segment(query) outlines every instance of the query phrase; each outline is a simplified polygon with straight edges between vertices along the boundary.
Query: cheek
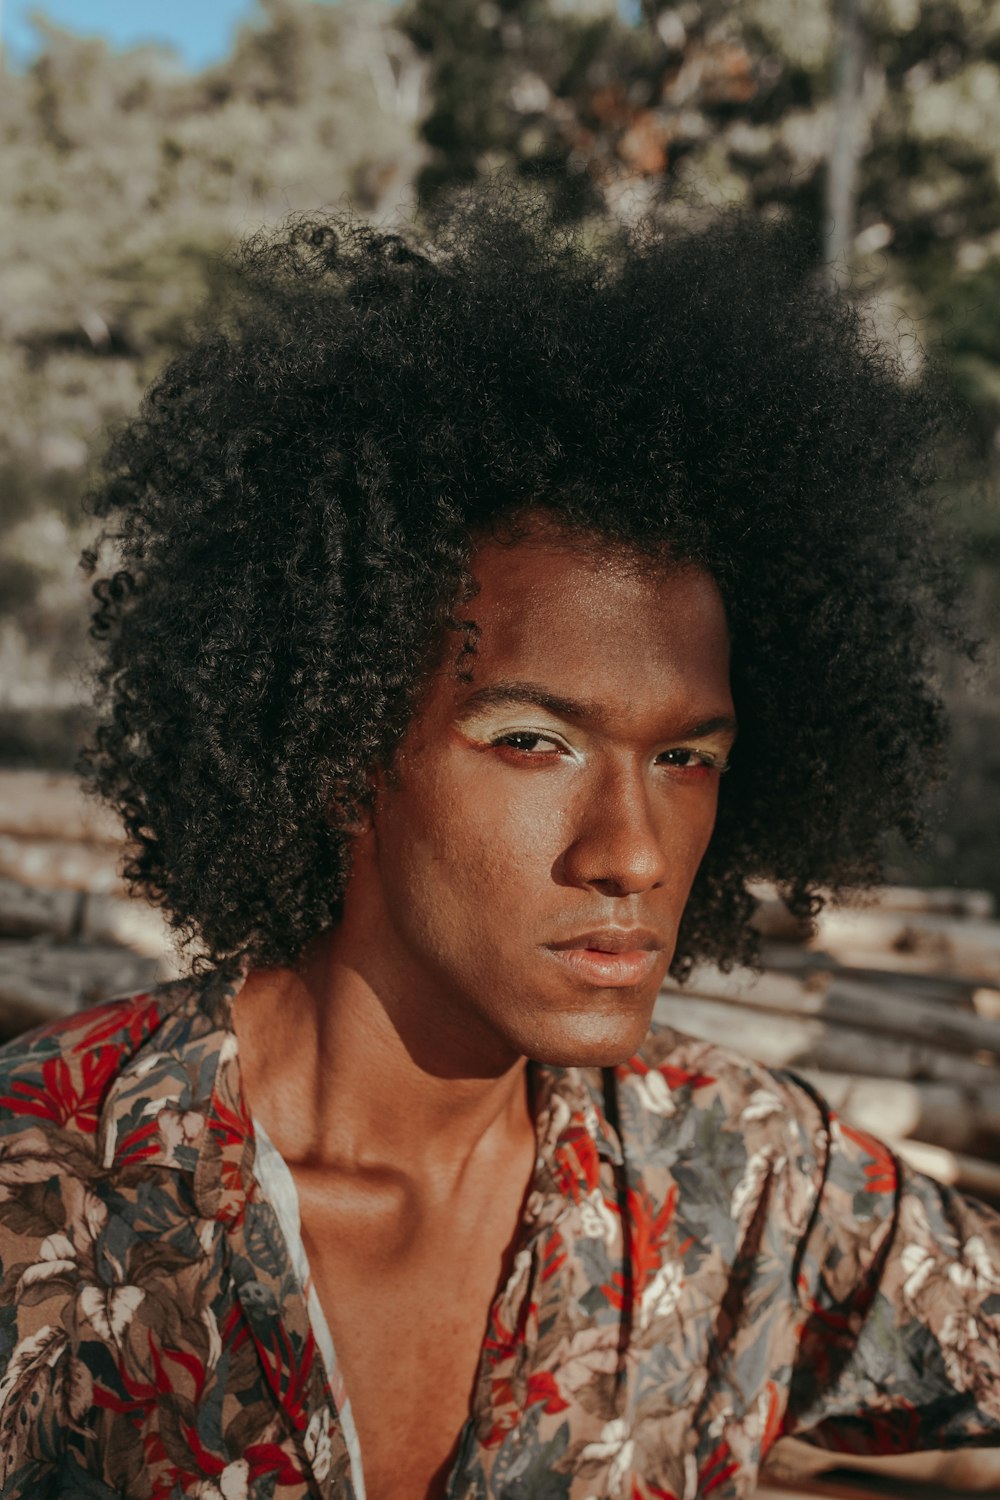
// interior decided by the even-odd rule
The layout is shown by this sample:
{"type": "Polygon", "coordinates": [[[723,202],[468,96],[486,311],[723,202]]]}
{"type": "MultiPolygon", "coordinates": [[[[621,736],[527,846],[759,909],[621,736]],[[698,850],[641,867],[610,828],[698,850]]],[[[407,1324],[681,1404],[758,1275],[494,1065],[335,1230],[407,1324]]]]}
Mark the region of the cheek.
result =
{"type": "Polygon", "coordinates": [[[674,834],[676,844],[684,851],[685,863],[690,867],[688,885],[692,881],[710,843],[715,824],[718,804],[718,786],[716,778],[697,795],[690,797],[683,818],[679,819],[674,834]]]}
{"type": "Polygon", "coordinates": [[[698,800],[698,805],[692,816],[692,841],[698,849],[698,861],[704,855],[714,830],[718,809],[719,793],[718,774],[715,773],[698,800]]]}
{"type": "Polygon", "coordinates": [[[498,770],[497,774],[478,777],[462,802],[468,837],[490,864],[500,863],[509,868],[538,868],[548,871],[568,838],[572,836],[574,801],[570,788],[556,775],[542,771],[509,773],[498,770]],[[495,852],[495,859],[490,859],[490,850],[495,852]]]}
{"type": "Polygon", "coordinates": [[[678,921],[712,836],[717,811],[717,780],[704,785],[691,783],[662,790],[653,804],[653,834],[663,859],[663,875],[659,893],[660,900],[672,909],[678,921]]]}
{"type": "Polygon", "coordinates": [[[510,931],[515,911],[522,918],[543,900],[558,856],[566,840],[570,815],[567,798],[544,776],[502,774],[476,760],[454,763],[446,756],[404,767],[398,788],[385,796],[374,817],[382,879],[398,910],[404,907],[424,930],[458,924],[483,936],[499,925],[510,931]]]}
{"type": "Polygon", "coordinates": [[[496,788],[477,782],[472,796],[459,778],[423,786],[420,797],[402,796],[386,809],[377,831],[378,882],[386,915],[412,961],[459,994],[475,996],[496,1013],[512,1013],[523,1000],[526,955],[532,950],[553,896],[551,857],[536,809],[503,797],[496,788]]]}
{"type": "Polygon", "coordinates": [[[520,882],[537,882],[549,873],[568,834],[571,812],[564,788],[561,797],[554,778],[528,774],[517,775],[465,765],[459,772],[442,778],[423,802],[416,835],[420,856],[434,859],[445,879],[456,878],[466,887],[479,889],[504,884],[512,896],[520,882]]]}

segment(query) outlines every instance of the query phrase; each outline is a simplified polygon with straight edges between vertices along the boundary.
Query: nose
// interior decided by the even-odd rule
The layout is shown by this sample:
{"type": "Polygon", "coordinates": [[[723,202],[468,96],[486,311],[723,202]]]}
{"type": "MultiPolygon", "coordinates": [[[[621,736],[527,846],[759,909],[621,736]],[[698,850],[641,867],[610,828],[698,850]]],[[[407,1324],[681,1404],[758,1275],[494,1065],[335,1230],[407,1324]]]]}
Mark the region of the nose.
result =
{"type": "Polygon", "coordinates": [[[632,772],[608,778],[588,796],[572,841],[565,850],[560,864],[563,883],[595,890],[605,895],[618,896],[636,895],[661,886],[667,874],[668,867],[664,845],[664,830],[653,816],[648,789],[641,774],[632,772]]]}

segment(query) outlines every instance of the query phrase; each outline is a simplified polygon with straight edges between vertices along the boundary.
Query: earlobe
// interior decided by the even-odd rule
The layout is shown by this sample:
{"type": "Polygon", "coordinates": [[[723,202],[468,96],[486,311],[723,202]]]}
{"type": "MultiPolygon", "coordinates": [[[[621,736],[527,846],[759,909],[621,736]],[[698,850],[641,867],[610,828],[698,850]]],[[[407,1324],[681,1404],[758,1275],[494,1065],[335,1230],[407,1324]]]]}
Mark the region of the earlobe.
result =
{"type": "Polygon", "coordinates": [[[346,782],[340,781],[335,784],[325,809],[325,817],[330,826],[338,832],[351,838],[356,838],[370,831],[372,827],[372,805],[377,789],[370,780],[372,797],[361,804],[350,795],[346,782]]]}
{"type": "Polygon", "coordinates": [[[358,810],[348,819],[339,823],[340,828],[349,838],[356,839],[373,831],[373,825],[370,808],[365,807],[358,810]]]}

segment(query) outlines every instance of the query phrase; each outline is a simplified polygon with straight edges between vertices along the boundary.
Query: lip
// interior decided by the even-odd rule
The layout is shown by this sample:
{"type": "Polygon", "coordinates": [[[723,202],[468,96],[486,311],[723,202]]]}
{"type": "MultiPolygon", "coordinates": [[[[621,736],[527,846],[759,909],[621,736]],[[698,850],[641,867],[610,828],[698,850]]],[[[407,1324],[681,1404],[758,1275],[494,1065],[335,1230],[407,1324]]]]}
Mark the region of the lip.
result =
{"type": "Polygon", "coordinates": [[[663,945],[659,936],[650,929],[634,928],[607,927],[582,932],[560,941],[545,945],[555,951],[578,950],[591,950],[609,954],[642,951],[659,951],[663,945]]]}
{"type": "Polygon", "coordinates": [[[630,987],[642,983],[656,966],[663,945],[657,935],[646,929],[615,929],[607,928],[575,935],[571,938],[545,945],[556,961],[590,984],[603,988],[630,987]]]}

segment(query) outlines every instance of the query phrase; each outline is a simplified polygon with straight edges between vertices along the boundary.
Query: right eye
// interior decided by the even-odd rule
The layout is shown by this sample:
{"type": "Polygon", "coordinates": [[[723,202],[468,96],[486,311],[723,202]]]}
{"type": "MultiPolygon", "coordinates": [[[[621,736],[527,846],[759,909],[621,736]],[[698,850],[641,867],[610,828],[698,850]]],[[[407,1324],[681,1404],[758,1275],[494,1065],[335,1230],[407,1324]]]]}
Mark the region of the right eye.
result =
{"type": "Polygon", "coordinates": [[[536,756],[542,754],[560,753],[564,747],[553,738],[536,732],[520,731],[498,736],[490,741],[491,747],[512,749],[526,755],[536,756]],[[539,746],[546,747],[539,751],[539,746]]]}

